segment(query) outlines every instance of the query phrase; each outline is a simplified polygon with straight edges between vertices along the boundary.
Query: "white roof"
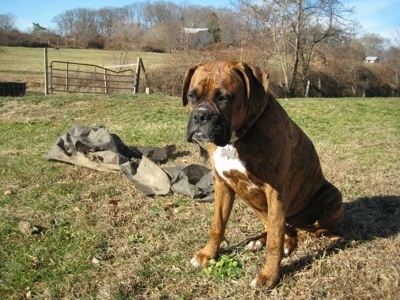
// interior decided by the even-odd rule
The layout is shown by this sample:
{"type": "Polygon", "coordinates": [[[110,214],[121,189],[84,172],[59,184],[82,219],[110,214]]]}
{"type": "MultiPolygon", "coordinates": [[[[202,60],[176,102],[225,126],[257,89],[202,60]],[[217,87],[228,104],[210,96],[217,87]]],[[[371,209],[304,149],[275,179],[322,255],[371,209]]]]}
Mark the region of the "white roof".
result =
{"type": "Polygon", "coordinates": [[[376,56],[368,56],[364,59],[367,60],[376,60],[379,58],[376,56]]]}
{"type": "Polygon", "coordinates": [[[184,31],[187,33],[196,33],[204,31],[208,31],[208,28],[184,28],[184,31]]]}

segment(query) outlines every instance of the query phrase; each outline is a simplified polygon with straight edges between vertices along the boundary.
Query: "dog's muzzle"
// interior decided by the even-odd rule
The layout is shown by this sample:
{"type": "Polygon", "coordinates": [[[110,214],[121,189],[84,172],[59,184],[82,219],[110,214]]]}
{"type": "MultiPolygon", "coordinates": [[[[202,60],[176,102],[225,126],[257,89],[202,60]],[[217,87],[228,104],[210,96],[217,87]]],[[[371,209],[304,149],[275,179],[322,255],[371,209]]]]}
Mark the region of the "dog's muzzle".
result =
{"type": "Polygon", "coordinates": [[[218,146],[224,146],[229,143],[231,132],[228,124],[219,114],[214,111],[204,107],[200,107],[192,112],[190,116],[187,128],[187,142],[193,142],[193,140],[200,142],[210,142],[215,144],[218,146]]]}

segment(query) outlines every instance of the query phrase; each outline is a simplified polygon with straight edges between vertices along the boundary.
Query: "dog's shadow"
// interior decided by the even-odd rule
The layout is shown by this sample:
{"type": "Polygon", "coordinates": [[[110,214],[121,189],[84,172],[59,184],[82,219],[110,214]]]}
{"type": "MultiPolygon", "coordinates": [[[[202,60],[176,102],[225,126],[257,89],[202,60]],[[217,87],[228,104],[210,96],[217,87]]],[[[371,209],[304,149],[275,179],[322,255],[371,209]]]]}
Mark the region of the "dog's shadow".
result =
{"type": "Polygon", "coordinates": [[[392,196],[379,196],[358,198],[358,199],[345,203],[345,213],[343,222],[339,229],[341,234],[345,240],[350,240],[362,242],[374,240],[376,238],[388,238],[397,235],[400,231],[400,196],[390,195],[392,196]]]}
{"type": "Polygon", "coordinates": [[[319,250],[316,254],[303,256],[297,261],[282,267],[282,275],[299,271],[311,265],[314,261],[323,256],[329,255],[333,255],[339,251],[345,249],[350,245],[369,242],[377,238],[388,238],[397,235],[400,231],[400,196],[388,195],[390,196],[382,196],[364,197],[348,202],[344,202],[345,212],[343,221],[337,232],[342,237],[339,241],[332,243],[328,246],[319,250]]]}
{"type": "MultiPolygon", "coordinates": [[[[350,245],[369,242],[377,238],[388,238],[397,235],[400,231],[400,196],[388,195],[390,196],[384,196],[362,197],[349,202],[344,202],[345,212],[343,221],[336,233],[341,236],[340,240],[330,243],[327,247],[319,249],[316,253],[304,255],[289,264],[283,265],[281,271],[282,275],[290,274],[304,269],[311,265],[314,261],[323,256],[333,255],[339,251],[345,249],[350,245]]],[[[238,245],[226,248],[224,252],[231,252],[235,249],[240,248],[257,237],[253,237],[245,241],[243,241],[238,245]]]]}

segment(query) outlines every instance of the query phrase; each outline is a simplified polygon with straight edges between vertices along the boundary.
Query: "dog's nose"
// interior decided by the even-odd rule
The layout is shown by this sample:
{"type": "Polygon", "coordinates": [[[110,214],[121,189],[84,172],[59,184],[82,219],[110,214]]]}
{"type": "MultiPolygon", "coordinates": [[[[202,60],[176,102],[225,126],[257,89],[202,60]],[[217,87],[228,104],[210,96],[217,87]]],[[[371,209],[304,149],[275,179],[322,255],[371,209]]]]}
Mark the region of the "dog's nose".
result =
{"type": "Polygon", "coordinates": [[[212,118],[212,111],[205,109],[199,109],[193,112],[193,119],[195,123],[199,125],[203,125],[212,118]]]}

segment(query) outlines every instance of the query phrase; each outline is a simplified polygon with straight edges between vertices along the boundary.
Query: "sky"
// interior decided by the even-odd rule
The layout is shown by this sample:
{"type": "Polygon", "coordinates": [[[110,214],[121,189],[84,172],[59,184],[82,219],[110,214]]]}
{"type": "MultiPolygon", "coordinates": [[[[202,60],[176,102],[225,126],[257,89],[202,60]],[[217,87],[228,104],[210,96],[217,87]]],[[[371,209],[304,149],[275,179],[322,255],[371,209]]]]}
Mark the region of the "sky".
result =
{"type": "MultiPolygon", "coordinates": [[[[55,23],[51,22],[54,17],[68,10],[76,8],[88,8],[97,9],[110,6],[121,7],[136,2],[141,2],[141,0],[67,0],[0,0],[0,14],[4,14],[11,13],[17,17],[16,25],[20,31],[29,31],[32,27],[32,22],[39,23],[41,26],[52,29],[56,29],[55,23]]],[[[396,28],[400,29],[400,0],[340,0],[344,5],[355,8],[355,13],[353,18],[361,24],[365,32],[378,34],[390,39],[392,39],[396,28]]],[[[213,6],[219,8],[227,7],[231,6],[232,0],[165,0],[179,4],[188,4],[206,6],[213,6]]]]}

